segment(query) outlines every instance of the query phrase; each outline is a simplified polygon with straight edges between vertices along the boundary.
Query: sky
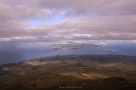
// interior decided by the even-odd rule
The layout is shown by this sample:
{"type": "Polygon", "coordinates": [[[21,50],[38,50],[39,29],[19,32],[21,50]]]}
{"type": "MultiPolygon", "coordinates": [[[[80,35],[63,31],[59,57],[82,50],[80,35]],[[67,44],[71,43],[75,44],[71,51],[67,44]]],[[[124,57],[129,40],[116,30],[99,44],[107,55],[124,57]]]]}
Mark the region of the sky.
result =
{"type": "Polygon", "coordinates": [[[22,41],[51,41],[55,40],[59,41],[64,40],[135,40],[136,38],[136,5],[136,1],[134,0],[73,0],[21,0],[0,0],[0,41],[4,42],[15,41],[13,42],[22,41]]]}
{"type": "MultiPolygon", "coordinates": [[[[125,52],[129,55],[136,55],[134,51],[136,48],[136,0],[0,0],[0,59],[2,63],[6,63],[10,61],[9,59],[13,59],[13,61],[29,55],[32,52],[40,52],[41,56],[41,48],[45,50],[42,48],[51,49],[49,50],[42,51],[44,56],[44,52],[47,52],[55,50],[56,52],[58,49],[63,49],[62,51],[68,52],[71,48],[75,50],[75,47],[80,49],[82,51],[86,52],[86,47],[91,49],[97,47],[99,49],[105,47],[106,51],[117,53],[121,53],[125,52]],[[108,49],[112,49],[111,51],[108,49]],[[28,50],[31,49],[31,51],[28,50]]],[[[34,54],[30,56],[37,56],[34,54]]]]}

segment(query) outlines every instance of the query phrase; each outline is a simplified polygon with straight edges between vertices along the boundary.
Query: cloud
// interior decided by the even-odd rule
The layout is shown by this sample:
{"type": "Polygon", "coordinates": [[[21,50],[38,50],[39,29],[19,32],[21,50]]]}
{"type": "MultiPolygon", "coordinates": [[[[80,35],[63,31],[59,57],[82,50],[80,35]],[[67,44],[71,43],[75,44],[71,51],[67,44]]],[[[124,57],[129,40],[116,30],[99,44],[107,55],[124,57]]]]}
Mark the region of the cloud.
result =
{"type": "Polygon", "coordinates": [[[68,1],[64,0],[49,0],[51,1],[47,0],[34,0],[34,5],[36,5],[40,7],[58,9],[70,9],[74,12],[79,14],[80,12],[82,15],[83,11],[85,13],[103,14],[103,15],[106,14],[134,14],[136,13],[135,6],[136,1],[132,0],[83,0],[85,1],[79,0],[66,0],[68,1]]]}
{"type": "Polygon", "coordinates": [[[45,0],[13,0],[1,0],[0,3],[0,41],[33,41],[44,41],[65,40],[132,40],[136,39],[136,6],[135,7],[136,1],[132,0],[78,0],[45,0]]]}

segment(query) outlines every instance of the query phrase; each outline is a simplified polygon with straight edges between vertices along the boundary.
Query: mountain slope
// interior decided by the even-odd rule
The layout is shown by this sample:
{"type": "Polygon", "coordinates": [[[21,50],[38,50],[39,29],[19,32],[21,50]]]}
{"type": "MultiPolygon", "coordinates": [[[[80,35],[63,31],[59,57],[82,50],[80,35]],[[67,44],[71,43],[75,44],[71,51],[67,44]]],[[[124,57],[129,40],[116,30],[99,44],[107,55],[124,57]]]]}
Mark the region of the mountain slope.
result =
{"type": "Polygon", "coordinates": [[[47,90],[47,89],[51,90],[56,90],[69,88],[69,89],[96,90],[135,90],[136,88],[136,60],[135,62],[136,58],[135,56],[131,56],[111,55],[70,55],[66,56],[58,56],[54,57],[42,58],[30,60],[24,61],[26,62],[21,62],[17,64],[1,66],[0,71],[0,89],[3,90],[47,90]]]}

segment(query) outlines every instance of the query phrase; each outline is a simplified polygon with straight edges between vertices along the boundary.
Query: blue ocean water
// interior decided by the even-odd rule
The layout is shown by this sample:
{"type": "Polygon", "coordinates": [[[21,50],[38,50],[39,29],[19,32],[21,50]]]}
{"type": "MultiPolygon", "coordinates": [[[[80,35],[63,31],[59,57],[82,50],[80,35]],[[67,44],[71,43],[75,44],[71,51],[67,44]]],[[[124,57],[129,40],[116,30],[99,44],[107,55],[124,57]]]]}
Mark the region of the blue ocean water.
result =
{"type": "Polygon", "coordinates": [[[0,43],[0,64],[4,64],[11,63],[19,62],[25,60],[36,58],[52,56],[61,55],[66,55],[83,54],[104,54],[121,55],[125,55],[136,56],[136,42],[134,41],[100,41],[96,40],[98,41],[83,42],[73,43],[55,43],[35,42],[13,43],[0,43]]]}

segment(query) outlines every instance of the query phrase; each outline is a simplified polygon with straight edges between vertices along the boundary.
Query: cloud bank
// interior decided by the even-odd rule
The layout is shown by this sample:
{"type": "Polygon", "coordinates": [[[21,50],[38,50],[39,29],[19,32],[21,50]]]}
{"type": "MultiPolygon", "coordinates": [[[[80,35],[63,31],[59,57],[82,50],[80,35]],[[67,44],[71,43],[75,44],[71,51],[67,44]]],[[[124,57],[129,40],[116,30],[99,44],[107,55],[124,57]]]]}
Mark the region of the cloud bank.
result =
{"type": "Polygon", "coordinates": [[[1,0],[0,3],[0,41],[3,42],[16,41],[14,42],[21,41],[50,41],[75,40],[135,40],[136,38],[136,5],[136,1],[134,0],[73,0],[20,0],[1,0]]]}

